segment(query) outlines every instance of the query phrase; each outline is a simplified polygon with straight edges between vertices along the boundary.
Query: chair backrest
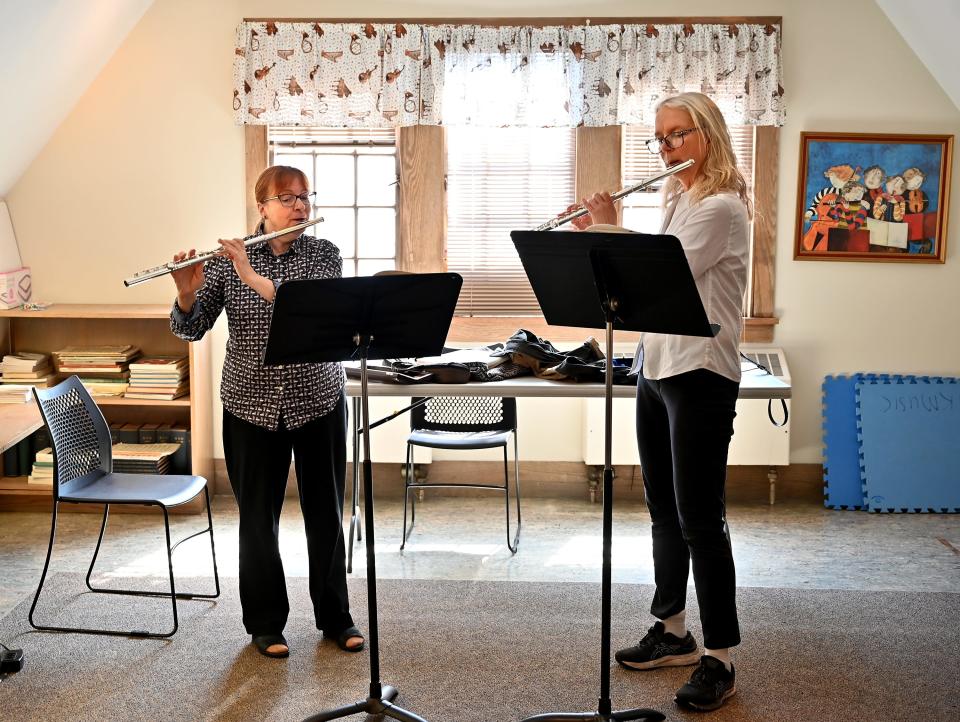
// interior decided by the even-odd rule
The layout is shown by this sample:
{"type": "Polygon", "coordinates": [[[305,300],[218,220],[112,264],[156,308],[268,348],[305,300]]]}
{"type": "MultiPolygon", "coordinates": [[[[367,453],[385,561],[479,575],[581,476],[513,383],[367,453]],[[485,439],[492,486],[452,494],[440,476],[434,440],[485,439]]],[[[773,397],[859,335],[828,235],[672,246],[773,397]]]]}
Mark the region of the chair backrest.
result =
{"type": "Polygon", "coordinates": [[[51,439],[54,459],[54,498],[58,497],[72,486],[80,486],[112,470],[112,449],[109,428],[100,410],[80,381],[76,376],[71,376],[52,388],[42,389],[34,388],[34,394],[51,439]]]}
{"type": "Polygon", "coordinates": [[[515,398],[442,396],[429,398],[426,403],[413,409],[410,418],[411,429],[418,430],[465,432],[482,431],[507,431],[516,429],[516,403],[515,398]]]}

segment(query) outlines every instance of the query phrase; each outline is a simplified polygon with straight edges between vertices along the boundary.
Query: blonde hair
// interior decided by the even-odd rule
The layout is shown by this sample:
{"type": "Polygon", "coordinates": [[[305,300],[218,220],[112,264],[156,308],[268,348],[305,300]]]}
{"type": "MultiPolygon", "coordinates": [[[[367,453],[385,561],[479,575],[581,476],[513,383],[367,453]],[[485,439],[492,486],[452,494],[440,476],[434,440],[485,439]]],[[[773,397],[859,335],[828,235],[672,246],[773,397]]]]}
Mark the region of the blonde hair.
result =
{"type": "MultiPolygon", "coordinates": [[[[663,107],[678,109],[687,112],[698,131],[698,142],[708,142],[707,151],[694,183],[688,192],[693,203],[697,202],[708,196],[727,191],[735,192],[747,208],[748,216],[753,216],[752,202],[749,197],[745,180],[737,167],[735,155],[726,123],[717,105],[706,95],[696,92],[686,92],[664,99],[655,108],[656,113],[663,107]]],[[[665,206],[682,191],[682,185],[675,175],[665,180],[663,196],[665,206]]]]}

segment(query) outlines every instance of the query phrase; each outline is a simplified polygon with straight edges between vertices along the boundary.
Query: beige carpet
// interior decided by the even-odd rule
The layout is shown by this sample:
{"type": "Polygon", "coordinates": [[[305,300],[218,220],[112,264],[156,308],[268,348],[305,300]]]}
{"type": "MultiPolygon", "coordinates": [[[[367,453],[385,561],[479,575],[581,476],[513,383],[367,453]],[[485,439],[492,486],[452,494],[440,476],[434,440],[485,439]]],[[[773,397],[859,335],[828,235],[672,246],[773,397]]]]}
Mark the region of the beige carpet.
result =
{"type": "MultiPolygon", "coordinates": [[[[313,713],[365,698],[369,681],[368,654],[344,654],[313,630],[305,578],[288,580],[293,609],[286,633],[293,649],[289,660],[268,660],[255,653],[242,629],[235,579],[223,579],[224,595],[215,602],[180,602],[181,630],[168,641],[32,632],[26,620],[30,600],[25,600],[0,622],[0,642],[25,649],[25,668],[0,682],[0,719],[18,720],[299,720],[313,713]]],[[[599,687],[599,588],[598,584],[384,580],[379,583],[382,679],[401,690],[397,703],[433,722],[506,722],[549,711],[595,712],[599,687]]],[[[929,722],[960,719],[958,668],[960,595],[939,593],[864,592],[747,588],[738,593],[745,642],[735,651],[739,693],[709,720],[905,720],[929,722]]],[[[46,622],[103,624],[138,605],[142,627],[144,617],[161,629],[170,611],[159,601],[83,593],[82,575],[59,574],[50,579],[39,612],[46,622]]],[[[690,667],[630,673],[614,666],[611,685],[614,708],[652,707],[672,720],[705,719],[674,707],[673,692],[689,675],[690,667]]],[[[631,643],[646,630],[650,587],[614,585],[614,648],[631,643]]],[[[363,579],[350,579],[356,619],[366,629],[366,587],[363,579]]],[[[208,580],[190,580],[182,588],[208,584],[208,580]]],[[[690,617],[697,617],[692,592],[690,617]]]]}

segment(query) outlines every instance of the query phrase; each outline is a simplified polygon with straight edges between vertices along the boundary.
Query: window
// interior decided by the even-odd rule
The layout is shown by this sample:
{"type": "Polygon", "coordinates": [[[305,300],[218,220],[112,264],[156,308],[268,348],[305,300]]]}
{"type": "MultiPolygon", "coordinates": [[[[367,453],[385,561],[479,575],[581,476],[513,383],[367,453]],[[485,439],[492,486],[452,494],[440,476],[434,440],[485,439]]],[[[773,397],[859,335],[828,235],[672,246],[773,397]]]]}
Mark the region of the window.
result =
{"type": "Polygon", "coordinates": [[[372,275],[380,270],[395,270],[397,253],[397,157],[394,131],[384,130],[270,127],[269,132],[269,163],[296,166],[308,176],[311,190],[318,192],[312,214],[324,217],[324,223],[316,228],[315,235],[329,239],[339,247],[343,260],[343,276],[372,275]]]}
{"type": "MultiPolygon", "coordinates": [[[[663,171],[663,165],[659,157],[650,153],[645,146],[645,141],[655,136],[651,126],[624,126],[622,137],[622,158],[621,165],[624,188],[663,171]]],[[[623,199],[623,225],[633,230],[648,233],[658,233],[661,220],[661,183],[647,189],[630,194],[623,199]]],[[[746,181],[749,193],[753,193],[754,126],[730,126],[731,140],[738,162],[738,166],[746,181]]]]}
{"type": "Polygon", "coordinates": [[[464,281],[456,313],[463,316],[540,316],[540,310],[509,235],[512,230],[533,228],[548,220],[567,207],[575,198],[575,130],[566,128],[503,128],[451,127],[446,130],[447,198],[447,269],[462,274],[464,281]]]}

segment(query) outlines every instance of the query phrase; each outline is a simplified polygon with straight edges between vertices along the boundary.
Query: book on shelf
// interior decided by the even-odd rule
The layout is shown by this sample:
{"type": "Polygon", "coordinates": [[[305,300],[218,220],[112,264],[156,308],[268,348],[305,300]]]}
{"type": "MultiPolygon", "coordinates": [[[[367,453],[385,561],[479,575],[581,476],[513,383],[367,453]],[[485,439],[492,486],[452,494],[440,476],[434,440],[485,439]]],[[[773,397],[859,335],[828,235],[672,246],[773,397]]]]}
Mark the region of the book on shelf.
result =
{"type": "Polygon", "coordinates": [[[17,375],[6,373],[0,379],[0,385],[24,385],[41,388],[47,388],[56,384],[57,374],[49,373],[49,368],[46,373],[42,373],[39,375],[17,375]]]}
{"type": "Polygon", "coordinates": [[[32,400],[32,386],[23,384],[0,384],[0,404],[18,404],[28,402],[32,400]]]}
{"type": "Polygon", "coordinates": [[[130,363],[130,367],[131,371],[154,373],[171,373],[188,367],[188,357],[184,356],[144,356],[130,363]]]}
{"type": "Polygon", "coordinates": [[[157,429],[161,426],[157,423],[145,423],[140,426],[138,442],[142,445],[155,444],[158,442],[157,435],[157,429]]]}
{"type": "Polygon", "coordinates": [[[4,355],[0,367],[0,373],[29,373],[41,370],[50,366],[50,355],[46,353],[23,351],[13,353],[4,355]]]}
{"type": "Polygon", "coordinates": [[[36,485],[49,486],[53,486],[53,456],[51,447],[47,447],[37,451],[32,466],[32,471],[28,476],[27,483],[36,485]]]}
{"type": "Polygon", "coordinates": [[[118,433],[119,441],[122,443],[126,443],[135,444],[139,443],[139,429],[142,424],[136,423],[124,423],[120,428],[118,433]]]}
{"type": "Polygon", "coordinates": [[[159,443],[179,443],[179,449],[172,455],[170,474],[192,474],[191,443],[191,430],[181,423],[175,423],[169,426],[162,426],[157,431],[159,443]]]}
{"type": "Polygon", "coordinates": [[[111,379],[94,379],[82,377],[78,377],[83,385],[92,396],[114,396],[118,397],[123,396],[129,385],[125,380],[121,379],[109,380],[111,379]]]}
{"type": "Polygon", "coordinates": [[[112,446],[112,453],[114,464],[119,460],[132,461],[155,461],[173,454],[180,449],[180,444],[168,442],[150,444],[130,443],[120,443],[112,446]]]}
{"type": "Polygon", "coordinates": [[[126,344],[124,345],[82,346],[69,346],[53,352],[54,357],[70,362],[95,364],[100,363],[106,363],[129,362],[141,354],[140,350],[136,345],[126,344]]]}
{"type": "Polygon", "coordinates": [[[189,386],[173,390],[151,391],[146,391],[138,390],[133,387],[128,388],[124,394],[124,398],[146,400],[156,400],[171,401],[186,395],[189,390],[189,386]]]}

